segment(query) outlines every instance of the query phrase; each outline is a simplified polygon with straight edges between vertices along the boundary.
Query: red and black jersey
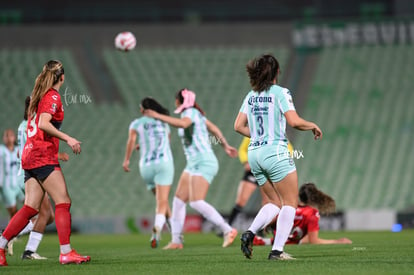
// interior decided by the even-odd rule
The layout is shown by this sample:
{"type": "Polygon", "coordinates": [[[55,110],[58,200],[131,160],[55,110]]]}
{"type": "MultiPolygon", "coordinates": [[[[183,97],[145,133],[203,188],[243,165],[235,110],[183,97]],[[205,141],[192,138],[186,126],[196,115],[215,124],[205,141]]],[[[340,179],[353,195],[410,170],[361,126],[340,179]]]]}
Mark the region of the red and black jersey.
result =
{"type": "Polygon", "coordinates": [[[48,165],[54,165],[58,164],[59,139],[49,135],[38,127],[40,114],[44,113],[48,113],[52,115],[51,123],[59,130],[64,118],[64,112],[63,107],[59,93],[51,87],[41,99],[38,105],[36,113],[28,122],[27,131],[27,140],[22,153],[22,165],[23,169],[28,170],[48,165]]]}
{"type": "Polygon", "coordinates": [[[318,210],[310,206],[298,206],[295,216],[294,223],[293,227],[286,244],[298,244],[300,241],[308,232],[319,231],[319,222],[320,216],[318,210]]]}

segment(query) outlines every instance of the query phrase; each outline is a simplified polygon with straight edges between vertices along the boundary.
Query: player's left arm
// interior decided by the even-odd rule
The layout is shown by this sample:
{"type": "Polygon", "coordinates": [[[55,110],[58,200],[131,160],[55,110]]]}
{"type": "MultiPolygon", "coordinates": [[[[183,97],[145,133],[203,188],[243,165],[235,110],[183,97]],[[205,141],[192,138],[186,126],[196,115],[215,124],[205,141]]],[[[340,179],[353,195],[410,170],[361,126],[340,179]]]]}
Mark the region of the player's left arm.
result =
{"type": "Polygon", "coordinates": [[[58,155],[58,160],[64,161],[68,161],[69,159],[69,155],[67,153],[63,152],[59,152],[58,155]]]}

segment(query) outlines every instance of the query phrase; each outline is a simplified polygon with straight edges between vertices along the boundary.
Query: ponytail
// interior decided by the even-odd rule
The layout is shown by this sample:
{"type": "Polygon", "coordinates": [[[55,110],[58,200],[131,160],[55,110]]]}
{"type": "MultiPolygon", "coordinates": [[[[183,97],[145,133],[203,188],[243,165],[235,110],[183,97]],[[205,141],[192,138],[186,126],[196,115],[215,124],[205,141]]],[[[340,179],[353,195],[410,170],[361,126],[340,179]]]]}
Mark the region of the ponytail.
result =
{"type": "Polygon", "coordinates": [[[60,79],[60,78],[64,73],[63,65],[60,61],[51,60],[44,65],[41,73],[37,76],[33,90],[31,96],[30,104],[28,110],[28,117],[32,117],[36,113],[38,105],[40,101],[49,89],[53,87],[60,79]]]}

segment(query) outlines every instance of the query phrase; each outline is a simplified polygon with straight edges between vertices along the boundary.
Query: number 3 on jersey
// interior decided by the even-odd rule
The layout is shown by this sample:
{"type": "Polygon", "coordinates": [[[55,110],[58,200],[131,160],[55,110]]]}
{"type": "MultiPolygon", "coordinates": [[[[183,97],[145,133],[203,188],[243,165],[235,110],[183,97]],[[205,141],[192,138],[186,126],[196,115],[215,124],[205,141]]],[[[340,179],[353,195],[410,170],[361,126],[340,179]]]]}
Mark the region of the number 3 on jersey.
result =
{"type": "Polygon", "coordinates": [[[257,120],[258,125],[257,132],[258,135],[261,136],[264,134],[263,120],[263,116],[259,115],[258,115],[256,120],[257,120]]]}
{"type": "Polygon", "coordinates": [[[37,131],[36,118],[36,114],[35,114],[30,122],[30,128],[29,126],[27,133],[29,138],[30,137],[34,137],[32,136],[36,135],[37,131]]]}

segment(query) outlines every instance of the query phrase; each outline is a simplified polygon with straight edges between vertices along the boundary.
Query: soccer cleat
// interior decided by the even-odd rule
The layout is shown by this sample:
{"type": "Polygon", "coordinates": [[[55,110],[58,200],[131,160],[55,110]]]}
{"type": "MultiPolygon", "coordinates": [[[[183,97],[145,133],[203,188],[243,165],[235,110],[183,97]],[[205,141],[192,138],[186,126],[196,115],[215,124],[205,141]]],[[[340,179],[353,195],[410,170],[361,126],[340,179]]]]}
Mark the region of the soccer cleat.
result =
{"type": "Polygon", "coordinates": [[[170,250],[183,249],[183,244],[179,243],[176,243],[170,242],[168,245],[163,248],[163,250],[170,250]]]}
{"type": "Polygon", "coordinates": [[[25,250],[23,254],[22,255],[22,260],[28,259],[35,260],[45,260],[48,258],[39,255],[38,253],[30,251],[31,250],[25,250]]]}
{"type": "Polygon", "coordinates": [[[276,250],[272,250],[269,254],[268,259],[271,260],[294,260],[297,259],[293,257],[289,254],[284,252],[282,252],[276,250]]]}
{"type": "Polygon", "coordinates": [[[13,247],[14,243],[16,240],[16,238],[14,238],[10,240],[7,244],[7,250],[9,255],[12,256],[14,253],[13,247]]]}
{"type": "Polygon", "coordinates": [[[241,236],[241,250],[243,254],[246,258],[251,259],[252,255],[253,247],[253,240],[255,236],[252,231],[245,231],[241,236]]]}
{"type": "Polygon", "coordinates": [[[5,249],[1,249],[0,247],[0,266],[8,266],[8,265],[5,254],[5,249]]]}
{"type": "Polygon", "coordinates": [[[234,241],[237,236],[238,232],[235,228],[232,228],[232,230],[226,234],[225,233],[223,242],[222,247],[225,247],[223,248],[230,246],[234,241]]]}
{"type": "Polygon", "coordinates": [[[62,265],[65,264],[69,264],[73,263],[80,264],[85,262],[89,262],[91,259],[91,257],[89,256],[83,256],[79,254],[73,249],[72,250],[72,251],[66,254],[60,254],[59,261],[62,265]]]}
{"type": "Polygon", "coordinates": [[[152,248],[156,248],[158,247],[159,239],[160,241],[160,236],[161,230],[160,232],[159,228],[154,226],[152,231],[153,231],[150,241],[150,244],[152,248]]]}

